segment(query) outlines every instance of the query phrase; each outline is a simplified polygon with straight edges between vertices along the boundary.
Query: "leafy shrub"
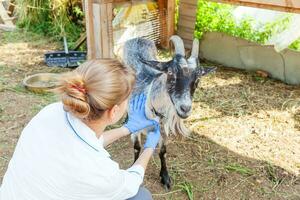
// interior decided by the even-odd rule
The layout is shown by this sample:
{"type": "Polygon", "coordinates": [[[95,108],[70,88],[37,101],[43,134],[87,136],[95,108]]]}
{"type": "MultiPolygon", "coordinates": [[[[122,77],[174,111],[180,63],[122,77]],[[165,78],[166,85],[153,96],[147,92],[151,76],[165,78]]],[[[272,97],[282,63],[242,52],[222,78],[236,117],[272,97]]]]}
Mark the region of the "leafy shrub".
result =
{"type": "Polygon", "coordinates": [[[18,26],[34,32],[43,34],[51,36],[60,40],[62,36],[67,36],[69,41],[76,41],[82,32],[84,28],[83,19],[83,13],[81,4],[81,0],[17,0],[18,6],[19,7],[18,12],[19,15],[18,26]]]}
{"type": "MultiPolygon", "coordinates": [[[[231,5],[225,4],[221,4],[212,2],[208,2],[204,0],[199,0],[198,5],[198,9],[196,23],[196,28],[195,35],[198,39],[202,37],[203,33],[208,32],[214,31],[227,33],[227,34],[263,44],[272,36],[282,31],[288,27],[291,18],[291,14],[287,14],[283,17],[273,22],[267,23],[262,29],[258,30],[253,29],[252,25],[255,19],[247,18],[245,19],[238,24],[236,23],[234,18],[232,12],[235,7],[231,5]]],[[[300,50],[300,39],[291,45],[290,48],[300,50]]]]}

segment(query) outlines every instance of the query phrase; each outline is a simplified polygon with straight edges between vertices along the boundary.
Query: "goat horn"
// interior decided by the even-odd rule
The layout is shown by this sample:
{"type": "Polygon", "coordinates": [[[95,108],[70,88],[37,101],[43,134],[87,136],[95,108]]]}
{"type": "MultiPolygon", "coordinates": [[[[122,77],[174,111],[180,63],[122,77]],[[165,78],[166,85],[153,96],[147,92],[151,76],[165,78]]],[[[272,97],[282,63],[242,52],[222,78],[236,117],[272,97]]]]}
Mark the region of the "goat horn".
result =
{"type": "Polygon", "coordinates": [[[198,58],[199,54],[199,41],[196,37],[193,41],[193,44],[190,58],[198,58]]]}
{"type": "Polygon", "coordinates": [[[183,41],[179,36],[175,35],[174,35],[170,38],[170,42],[171,40],[173,44],[175,49],[175,53],[180,55],[185,56],[185,50],[183,41]]]}

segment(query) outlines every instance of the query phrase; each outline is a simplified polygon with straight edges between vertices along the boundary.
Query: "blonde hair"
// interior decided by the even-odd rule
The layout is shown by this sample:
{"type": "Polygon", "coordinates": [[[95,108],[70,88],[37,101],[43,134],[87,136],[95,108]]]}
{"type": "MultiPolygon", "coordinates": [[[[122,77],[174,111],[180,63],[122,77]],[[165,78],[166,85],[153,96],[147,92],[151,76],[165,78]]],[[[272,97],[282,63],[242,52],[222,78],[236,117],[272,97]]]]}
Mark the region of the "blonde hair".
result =
{"type": "Polygon", "coordinates": [[[124,67],[117,59],[96,59],[85,62],[75,70],[62,75],[59,86],[56,90],[61,96],[62,102],[66,111],[70,112],[77,117],[81,119],[94,120],[101,118],[103,112],[121,103],[128,98],[134,85],[135,79],[133,71],[129,68],[124,67]]]}

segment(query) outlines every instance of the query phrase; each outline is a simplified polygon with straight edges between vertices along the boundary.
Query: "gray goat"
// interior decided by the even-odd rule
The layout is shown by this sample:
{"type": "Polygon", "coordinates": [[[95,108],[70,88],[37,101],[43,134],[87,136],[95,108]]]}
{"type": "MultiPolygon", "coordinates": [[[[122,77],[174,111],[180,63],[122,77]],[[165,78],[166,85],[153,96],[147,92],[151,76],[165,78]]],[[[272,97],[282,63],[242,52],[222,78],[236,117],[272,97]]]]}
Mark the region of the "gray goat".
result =
{"type": "MultiPolygon", "coordinates": [[[[159,155],[161,162],[161,169],[160,173],[161,181],[166,189],[170,189],[171,185],[171,180],[168,173],[166,162],[166,137],[171,133],[175,134],[177,133],[185,136],[189,133],[188,129],[184,127],[183,119],[187,118],[191,113],[192,103],[192,97],[197,86],[201,76],[215,70],[215,68],[204,68],[200,67],[200,63],[198,58],[199,46],[199,41],[196,39],[194,40],[191,55],[187,60],[185,54],[184,44],[182,40],[179,36],[174,35],[170,39],[175,49],[175,54],[172,60],[165,62],[161,62],[157,61],[157,49],[153,41],[141,38],[131,39],[125,43],[121,57],[125,65],[133,68],[136,72],[136,85],[133,93],[138,93],[143,92],[147,94],[146,113],[149,118],[158,118],[161,125],[161,132],[162,136],[160,144],[160,151],[159,155]]],[[[138,159],[141,149],[141,138],[139,133],[132,137],[134,145],[134,159],[138,159]]]]}

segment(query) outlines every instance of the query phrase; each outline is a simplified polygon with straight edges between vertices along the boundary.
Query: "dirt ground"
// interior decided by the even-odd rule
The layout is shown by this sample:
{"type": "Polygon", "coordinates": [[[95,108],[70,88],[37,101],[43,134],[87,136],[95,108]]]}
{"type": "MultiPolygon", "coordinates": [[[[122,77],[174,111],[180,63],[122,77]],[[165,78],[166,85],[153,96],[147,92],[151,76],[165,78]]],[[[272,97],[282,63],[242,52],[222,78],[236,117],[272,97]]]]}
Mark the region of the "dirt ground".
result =
{"type": "MultiPolygon", "coordinates": [[[[152,160],[146,173],[144,184],[153,192],[154,199],[265,199],[300,199],[300,179],[299,175],[300,165],[300,87],[290,86],[274,80],[261,78],[252,73],[220,67],[216,73],[207,77],[203,78],[195,96],[192,116],[185,122],[193,132],[189,138],[170,137],[167,159],[173,186],[171,191],[165,191],[160,183],[159,176],[160,163],[157,154],[152,160]]],[[[34,34],[19,31],[15,33],[6,33],[0,32],[0,184],[21,131],[28,121],[44,106],[58,100],[53,94],[34,94],[27,91],[22,87],[21,82],[25,76],[39,72],[61,72],[66,70],[46,67],[43,61],[43,53],[61,47],[58,43],[34,34]]],[[[129,138],[125,138],[109,147],[109,151],[114,159],[124,168],[130,166],[133,160],[133,149],[129,138]]]]}

